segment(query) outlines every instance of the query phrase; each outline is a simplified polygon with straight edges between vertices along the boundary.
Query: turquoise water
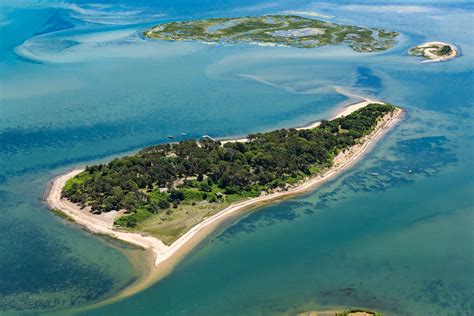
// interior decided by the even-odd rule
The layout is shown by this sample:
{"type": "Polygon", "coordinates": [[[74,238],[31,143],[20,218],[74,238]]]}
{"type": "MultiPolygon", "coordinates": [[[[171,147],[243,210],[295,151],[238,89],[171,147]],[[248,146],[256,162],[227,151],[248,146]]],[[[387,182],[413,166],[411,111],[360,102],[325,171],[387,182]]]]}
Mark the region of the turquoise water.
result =
{"type": "Polygon", "coordinates": [[[465,27],[472,22],[474,7],[470,2],[429,3],[415,0],[405,4],[342,1],[335,4],[301,1],[289,3],[245,1],[182,1],[159,2],[28,2],[3,1],[0,5],[0,234],[0,313],[52,312],[60,315],[111,296],[135,280],[133,268],[121,250],[126,246],[86,233],[49,213],[41,199],[51,178],[70,168],[139,149],[147,145],[167,141],[168,134],[196,137],[206,134],[225,137],[308,123],[331,115],[335,107],[350,100],[327,87],[337,85],[353,92],[389,101],[407,109],[406,118],[367,158],[342,176],[312,193],[265,207],[227,223],[189,254],[168,277],[145,291],[116,303],[86,313],[101,315],[152,315],[201,314],[205,315],[284,314],[342,306],[372,308],[390,315],[470,315],[474,314],[473,155],[473,36],[465,27]],[[403,33],[399,46],[380,54],[357,54],[342,46],[308,50],[237,45],[217,46],[192,43],[161,43],[144,41],[137,32],[157,21],[215,16],[231,16],[281,12],[288,10],[317,12],[336,22],[389,28],[403,33]],[[424,64],[406,56],[406,49],[417,43],[435,39],[449,41],[461,47],[462,57],[446,63],[424,64]]]}

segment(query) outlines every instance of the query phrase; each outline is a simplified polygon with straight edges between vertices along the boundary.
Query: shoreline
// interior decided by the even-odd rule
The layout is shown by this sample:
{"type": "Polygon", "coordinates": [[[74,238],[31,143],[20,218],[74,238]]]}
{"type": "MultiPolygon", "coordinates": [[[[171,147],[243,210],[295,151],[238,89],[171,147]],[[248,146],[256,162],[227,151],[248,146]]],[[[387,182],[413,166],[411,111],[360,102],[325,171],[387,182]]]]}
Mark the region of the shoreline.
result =
{"type": "MultiPolygon", "coordinates": [[[[363,157],[383,135],[401,119],[404,111],[398,108],[394,112],[385,116],[378,124],[374,131],[363,138],[361,143],[353,146],[344,153],[340,153],[334,160],[333,166],[329,168],[320,175],[310,178],[298,185],[285,191],[272,193],[267,195],[261,196],[231,205],[194,226],[169,246],[165,245],[160,239],[143,234],[116,230],[111,222],[94,215],[86,210],[82,210],[76,205],[61,197],[61,192],[67,180],[82,172],[85,168],[76,168],[55,178],[52,183],[46,199],[47,204],[51,209],[61,212],[70,219],[88,231],[98,234],[105,234],[111,237],[144,249],[147,256],[151,255],[154,257],[146,260],[150,262],[150,269],[143,269],[143,274],[133,283],[115,295],[100,302],[87,306],[87,308],[108,303],[129,296],[146,288],[166,276],[183,257],[221,224],[247,210],[255,208],[273,201],[288,198],[308,191],[338,175],[363,157]]],[[[366,100],[344,107],[334,118],[347,115],[374,101],[366,100]]],[[[319,121],[298,129],[309,129],[319,126],[319,121]]],[[[243,139],[225,141],[243,141],[243,139]]]]}

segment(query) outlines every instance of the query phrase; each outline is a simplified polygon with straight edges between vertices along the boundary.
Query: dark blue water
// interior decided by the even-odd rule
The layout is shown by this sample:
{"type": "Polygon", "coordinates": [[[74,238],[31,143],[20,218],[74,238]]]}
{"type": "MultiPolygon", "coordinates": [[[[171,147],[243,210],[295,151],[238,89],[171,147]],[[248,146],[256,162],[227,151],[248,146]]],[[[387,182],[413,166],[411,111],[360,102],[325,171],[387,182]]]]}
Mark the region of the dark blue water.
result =
{"type": "Polygon", "coordinates": [[[199,246],[166,279],[143,292],[114,304],[86,312],[101,314],[220,314],[291,314],[308,310],[353,306],[377,309],[389,315],[473,315],[473,156],[473,38],[466,28],[473,19],[473,5],[467,2],[401,4],[341,1],[337,3],[231,1],[101,2],[8,2],[0,4],[0,261],[0,312],[53,311],[60,314],[108,298],[135,280],[136,272],[122,251],[124,246],[89,234],[49,213],[41,199],[52,177],[70,168],[166,141],[169,134],[196,137],[206,134],[223,137],[304,124],[330,115],[347,98],[330,87],[335,86],[400,105],[408,111],[405,120],[359,164],[339,178],[312,193],[263,208],[228,223],[199,246]],[[156,22],[187,18],[275,13],[291,10],[321,14],[331,21],[393,29],[403,34],[399,45],[380,54],[357,54],[342,46],[310,50],[249,46],[214,46],[192,43],[162,43],[143,41],[138,32],[156,22]],[[463,56],[447,63],[423,64],[405,55],[408,48],[425,40],[444,40],[460,46],[463,56]]]}

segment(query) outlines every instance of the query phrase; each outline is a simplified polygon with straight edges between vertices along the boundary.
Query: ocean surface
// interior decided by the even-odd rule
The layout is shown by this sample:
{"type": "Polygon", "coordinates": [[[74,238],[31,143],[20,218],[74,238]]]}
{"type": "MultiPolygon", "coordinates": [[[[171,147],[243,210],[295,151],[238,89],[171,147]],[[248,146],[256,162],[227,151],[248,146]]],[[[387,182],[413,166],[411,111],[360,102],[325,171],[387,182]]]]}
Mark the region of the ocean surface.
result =
{"type": "Polygon", "coordinates": [[[32,313],[106,315],[287,315],[309,310],[355,307],[379,310],[386,315],[474,315],[474,110],[474,36],[473,32],[474,6],[470,1],[431,2],[425,1],[330,1],[265,1],[243,0],[207,1],[96,0],[66,1],[0,0],[0,314],[12,315],[32,313]],[[403,107],[407,112],[404,121],[388,134],[364,160],[338,178],[311,193],[260,208],[226,223],[199,245],[165,279],[132,297],[81,312],[77,309],[106,300],[136,280],[137,275],[127,255],[141,251],[86,232],[50,213],[42,200],[52,178],[76,166],[95,163],[138,150],[144,146],[168,141],[168,135],[192,139],[207,134],[221,138],[305,124],[329,116],[341,105],[355,100],[336,92],[335,85],[360,95],[381,99],[403,107]],[[172,20],[281,13],[291,11],[335,22],[395,30],[402,34],[399,44],[386,52],[360,54],[344,46],[305,49],[243,45],[208,45],[190,42],[171,43],[144,40],[139,33],[149,26],[172,20]],[[408,48],[430,39],[454,43],[462,53],[461,57],[445,63],[421,63],[419,59],[406,56],[408,48]]]}

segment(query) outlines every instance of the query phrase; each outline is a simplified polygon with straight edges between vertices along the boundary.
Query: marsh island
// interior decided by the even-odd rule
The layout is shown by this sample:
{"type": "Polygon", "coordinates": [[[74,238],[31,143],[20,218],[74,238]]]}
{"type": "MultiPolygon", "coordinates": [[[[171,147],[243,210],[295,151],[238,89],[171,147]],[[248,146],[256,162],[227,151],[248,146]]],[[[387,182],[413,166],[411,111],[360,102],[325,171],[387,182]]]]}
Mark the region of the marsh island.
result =
{"type": "Polygon", "coordinates": [[[329,45],[346,44],[356,52],[372,52],[385,50],[393,46],[397,41],[398,33],[378,28],[367,28],[358,26],[344,25],[292,15],[264,15],[266,16],[226,18],[217,18],[172,22],[157,25],[147,30],[143,33],[145,37],[160,40],[175,41],[190,40],[213,43],[241,43],[265,45],[275,45],[305,48],[311,48],[329,45]]]}

